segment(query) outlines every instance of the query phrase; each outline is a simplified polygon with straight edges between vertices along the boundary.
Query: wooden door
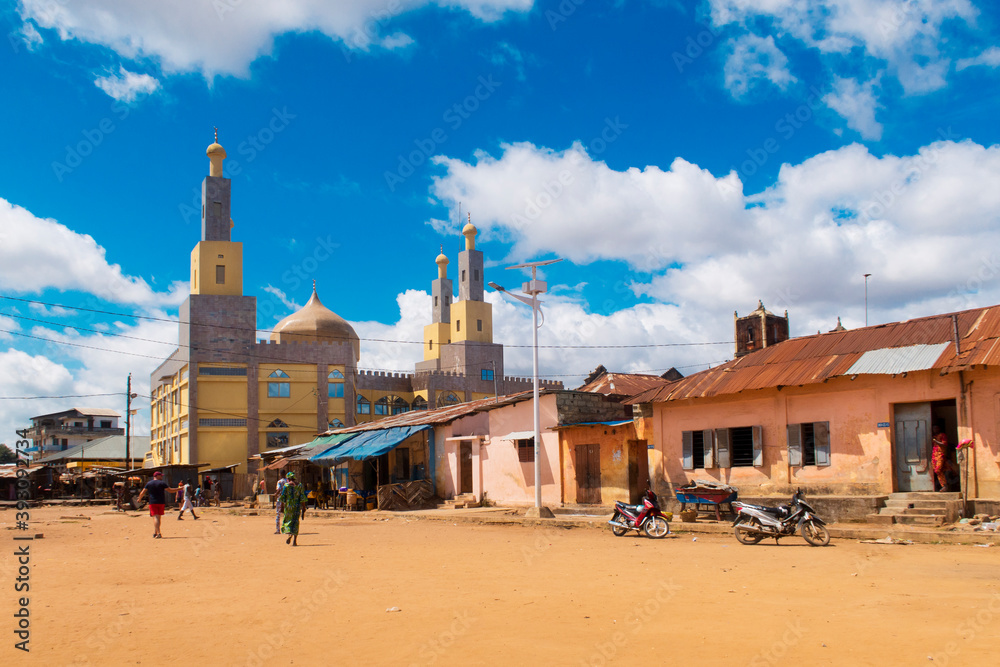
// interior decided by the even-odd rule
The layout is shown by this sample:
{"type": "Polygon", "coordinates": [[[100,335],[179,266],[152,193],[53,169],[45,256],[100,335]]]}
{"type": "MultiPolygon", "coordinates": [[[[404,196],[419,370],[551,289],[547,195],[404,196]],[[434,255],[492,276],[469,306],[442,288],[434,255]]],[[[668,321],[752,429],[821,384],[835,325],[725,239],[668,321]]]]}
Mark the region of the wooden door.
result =
{"type": "Polygon", "coordinates": [[[575,446],[575,459],[577,490],[577,503],[584,504],[601,504],[601,498],[600,446],[596,444],[575,446]]]}
{"type": "Polygon", "coordinates": [[[472,444],[464,442],[460,444],[459,458],[460,460],[460,475],[459,494],[473,493],[473,477],[472,454],[472,444]]]}
{"type": "Polygon", "coordinates": [[[628,470],[629,478],[628,483],[630,503],[638,504],[649,485],[648,466],[648,453],[646,440],[628,440],[628,470]]]}

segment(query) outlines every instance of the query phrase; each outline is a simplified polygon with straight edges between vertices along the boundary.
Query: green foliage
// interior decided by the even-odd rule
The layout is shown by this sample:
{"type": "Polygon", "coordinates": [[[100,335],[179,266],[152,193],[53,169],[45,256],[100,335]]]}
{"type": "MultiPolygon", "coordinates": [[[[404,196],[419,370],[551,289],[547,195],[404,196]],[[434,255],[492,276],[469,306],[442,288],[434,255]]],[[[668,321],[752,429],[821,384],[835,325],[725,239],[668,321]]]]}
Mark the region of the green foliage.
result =
{"type": "Polygon", "coordinates": [[[5,444],[0,444],[0,464],[4,464],[15,463],[17,460],[17,454],[5,444]]]}

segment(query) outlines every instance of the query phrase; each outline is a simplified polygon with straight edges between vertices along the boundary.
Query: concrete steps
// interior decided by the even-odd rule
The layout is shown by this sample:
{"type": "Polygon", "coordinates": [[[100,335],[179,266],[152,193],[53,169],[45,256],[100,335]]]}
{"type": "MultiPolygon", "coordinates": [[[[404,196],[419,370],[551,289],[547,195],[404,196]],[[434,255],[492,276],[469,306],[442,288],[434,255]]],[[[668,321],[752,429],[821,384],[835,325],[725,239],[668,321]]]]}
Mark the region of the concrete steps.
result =
{"type": "Polygon", "coordinates": [[[961,514],[962,504],[960,493],[920,492],[903,492],[891,494],[877,514],[868,515],[868,523],[882,525],[903,524],[927,526],[939,526],[957,521],[961,514]]]}
{"type": "Polygon", "coordinates": [[[480,506],[480,502],[473,493],[459,495],[452,499],[446,500],[438,508],[451,509],[474,508],[480,506]]]}

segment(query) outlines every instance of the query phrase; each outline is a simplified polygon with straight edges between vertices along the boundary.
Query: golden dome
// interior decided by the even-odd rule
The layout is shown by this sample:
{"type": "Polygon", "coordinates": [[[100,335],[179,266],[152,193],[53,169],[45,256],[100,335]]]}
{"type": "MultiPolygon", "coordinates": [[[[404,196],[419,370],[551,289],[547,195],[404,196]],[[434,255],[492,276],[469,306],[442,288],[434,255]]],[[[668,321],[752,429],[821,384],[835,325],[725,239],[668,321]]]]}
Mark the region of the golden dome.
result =
{"type": "Polygon", "coordinates": [[[440,266],[445,264],[445,266],[450,262],[445,254],[441,253],[436,258],[434,262],[440,266]]]}
{"type": "Polygon", "coordinates": [[[270,339],[275,343],[304,342],[341,343],[348,342],[353,346],[356,360],[360,359],[360,338],[348,322],[324,306],[321,302],[314,287],[311,298],[303,308],[280,321],[271,334],[270,339]]]}
{"type": "Polygon", "coordinates": [[[470,234],[477,234],[478,232],[477,228],[470,222],[463,227],[462,234],[466,236],[470,234]]]}
{"type": "Polygon", "coordinates": [[[226,158],[227,156],[225,149],[218,143],[213,143],[208,146],[206,151],[206,155],[211,158],[211,157],[218,156],[222,158],[226,158]]]}

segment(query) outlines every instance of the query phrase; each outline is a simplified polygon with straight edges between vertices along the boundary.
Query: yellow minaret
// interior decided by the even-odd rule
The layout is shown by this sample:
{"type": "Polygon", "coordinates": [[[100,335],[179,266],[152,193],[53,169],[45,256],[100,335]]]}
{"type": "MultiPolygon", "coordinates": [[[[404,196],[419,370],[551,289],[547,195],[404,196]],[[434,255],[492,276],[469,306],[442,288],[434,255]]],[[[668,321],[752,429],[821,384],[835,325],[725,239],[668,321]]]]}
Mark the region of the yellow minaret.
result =
{"type": "Polygon", "coordinates": [[[447,278],[447,268],[449,261],[442,249],[441,254],[438,255],[435,261],[438,267],[438,276],[432,283],[432,323],[424,327],[424,360],[431,360],[440,358],[440,346],[451,342],[450,329],[450,308],[452,300],[452,281],[447,278]]]}
{"type": "Polygon", "coordinates": [[[230,212],[231,194],[231,181],[223,176],[223,161],[226,157],[226,151],[218,142],[217,127],[214,142],[208,146],[206,153],[210,160],[210,173],[202,183],[202,239],[193,250],[191,256],[191,294],[242,296],[242,244],[231,240],[231,229],[233,225],[230,212]]]}
{"type": "Polygon", "coordinates": [[[472,224],[470,215],[468,224],[463,228],[462,233],[465,237],[465,250],[459,253],[458,261],[459,277],[459,300],[451,306],[451,321],[452,325],[451,338],[453,342],[468,341],[479,343],[492,343],[492,305],[483,301],[484,285],[484,266],[483,253],[476,249],[475,239],[478,233],[477,228],[472,224]]]}

